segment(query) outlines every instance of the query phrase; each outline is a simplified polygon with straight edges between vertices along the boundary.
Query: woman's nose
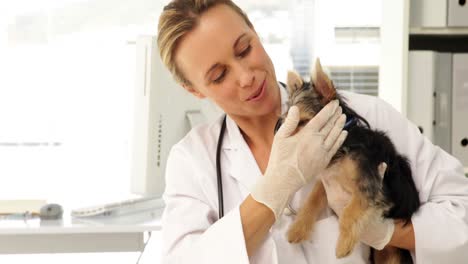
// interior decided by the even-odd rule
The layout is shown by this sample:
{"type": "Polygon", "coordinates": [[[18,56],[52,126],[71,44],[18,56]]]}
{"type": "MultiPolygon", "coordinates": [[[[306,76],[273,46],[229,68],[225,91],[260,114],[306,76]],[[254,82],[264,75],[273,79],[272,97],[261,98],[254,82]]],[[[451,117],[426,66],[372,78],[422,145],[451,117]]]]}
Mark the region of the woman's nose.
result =
{"type": "Polygon", "coordinates": [[[239,83],[241,87],[249,87],[253,85],[255,78],[254,72],[251,68],[244,64],[240,64],[239,71],[239,83]]]}

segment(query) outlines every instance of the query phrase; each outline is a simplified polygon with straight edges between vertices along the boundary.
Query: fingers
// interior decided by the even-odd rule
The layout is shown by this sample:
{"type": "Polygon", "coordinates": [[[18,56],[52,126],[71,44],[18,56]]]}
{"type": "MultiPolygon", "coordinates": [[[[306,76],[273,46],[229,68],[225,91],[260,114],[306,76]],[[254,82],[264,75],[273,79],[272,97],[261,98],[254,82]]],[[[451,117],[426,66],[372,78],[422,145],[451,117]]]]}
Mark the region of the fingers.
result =
{"type": "Polygon", "coordinates": [[[294,105],[290,107],[290,108],[284,122],[281,126],[276,134],[278,136],[283,137],[287,137],[291,135],[296,129],[298,125],[300,117],[299,110],[297,106],[294,105]]]}
{"type": "MultiPolygon", "coordinates": [[[[323,126],[321,130],[318,131],[326,137],[335,126],[337,121],[342,115],[342,108],[340,107],[339,106],[333,117],[327,122],[325,126],[323,126]]],[[[343,125],[344,127],[344,122],[343,125]]]]}
{"type": "Polygon", "coordinates": [[[334,100],[329,103],[313,118],[309,121],[305,127],[306,129],[310,129],[316,132],[320,131],[334,115],[337,110],[338,110],[339,104],[338,100],[334,100]]]}
{"type": "Polygon", "coordinates": [[[326,128],[327,130],[328,123],[327,125],[321,132],[325,135],[324,148],[328,150],[331,149],[339,137],[343,129],[346,119],[346,117],[343,113],[334,124],[332,119],[329,123],[331,124],[330,127],[329,131],[325,131],[326,128]]]}
{"type": "Polygon", "coordinates": [[[341,131],[341,132],[338,137],[329,151],[329,158],[333,157],[336,153],[339,148],[341,147],[345,140],[348,134],[348,132],[346,131],[341,131]]]}
{"type": "Polygon", "coordinates": [[[328,194],[328,190],[330,186],[331,176],[331,174],[326,172],[327,171],[322,171],[322,172],[319,176],[319,178],[321,181],[324,187],[327,194],[328,194]]]}

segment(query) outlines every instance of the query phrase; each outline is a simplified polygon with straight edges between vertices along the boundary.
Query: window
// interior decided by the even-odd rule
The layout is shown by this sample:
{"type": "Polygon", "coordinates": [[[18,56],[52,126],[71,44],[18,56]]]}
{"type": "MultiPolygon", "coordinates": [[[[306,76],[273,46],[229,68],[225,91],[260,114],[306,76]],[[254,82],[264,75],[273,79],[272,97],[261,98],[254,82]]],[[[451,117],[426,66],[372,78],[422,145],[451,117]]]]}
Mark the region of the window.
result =
{"type": "Polygon", "coordinates": [[[2,163],[0,174],[4,180],[0,188],[0,198],[18,199],[23,198],[41,198],[75,207],[123,198],[130,196],[130,170],[129,165],[135,62],[135,46],[133,42],[138,34],[156,34],[157,18],[163,6],[162,1],[139,0],[43,1],[24,0],[20,1],[7,1],[0,10],[0,67],[2,74],[0,80],[0,159],[2,163]]]}
{"type": "Polygon", "coordinates": [[[252,1],[240,1],[240,3],[247,11],[274,63],[278,79],[282,81],[286,79],[286,71],[293,69],[307,79],[309,77],[314,58],[319,57],[323,65],[328,68],[335,83],[339,83],[338,88],[348,89],[374,95],[378,95],[378,72],[380,57],[381,0],[369,0],[348,1],[344,0],[310,0],[276,1],[272,0],[252,3],[252,1]],[[361,78],[355,78],[359,76],[366,76],[370,74],[374,77],[371,84],[362,89],[362,80],[357,83],[353,83],[361,78]],[[349,77],[346,86],[342,88],[343,80],[343,70],[354,77],[349,77]]]}
{"type": "Polygon", "coordinates": [[[331,79],[332,79],[336,88],[342,90],[350,91],[358,93],[376,96],[378,95],[378,66],[333,66],[329,67],[331,79]]]}

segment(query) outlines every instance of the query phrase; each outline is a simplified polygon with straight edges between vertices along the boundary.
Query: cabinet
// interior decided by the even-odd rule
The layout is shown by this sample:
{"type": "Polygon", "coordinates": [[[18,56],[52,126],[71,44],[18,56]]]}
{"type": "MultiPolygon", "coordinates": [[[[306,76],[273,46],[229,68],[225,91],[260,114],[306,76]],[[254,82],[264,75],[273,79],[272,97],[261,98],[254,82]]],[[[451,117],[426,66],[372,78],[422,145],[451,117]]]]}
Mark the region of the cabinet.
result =
{"type": "Polygon", "coordinates": [[[468,4],[466,0],[410,0],[410,27],[428,28],[467,27],[468,27],[468,4]]]}
{"type": "Polygon", "coordinates": [[[468,167],[468,106],[468,33],[468,3],[463,0],[397,0],[382,2],[382,16],[381,35],[382,55],[379,84],[379,95],[423,129],[423,133],[443,148],[461,160],[465,167],[468,167]],[[413,61],[416,57],[420,61],[419,65],[413,61]],[[419,72],[419,76],[413,72],[419,72]]]}
{"type": "Polygon", "coordinates": [[[465,1],[455,0],[411,0],[409,15],[410,26],[409,30],[407,92],[408,99],[407,104],[407,110],[408,118],[420,127],[421,131],[436,144],[459,159],[464,165],[468,166],[468,49],[468,5],[465,1]]]}

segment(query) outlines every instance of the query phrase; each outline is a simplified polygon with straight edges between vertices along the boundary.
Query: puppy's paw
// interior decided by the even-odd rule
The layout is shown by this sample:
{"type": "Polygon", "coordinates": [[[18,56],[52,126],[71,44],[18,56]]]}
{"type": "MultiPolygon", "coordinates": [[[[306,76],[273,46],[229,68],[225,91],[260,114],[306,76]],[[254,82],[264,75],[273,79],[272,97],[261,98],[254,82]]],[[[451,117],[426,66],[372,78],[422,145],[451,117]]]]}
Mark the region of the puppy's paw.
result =
{"type": "Polygon", "coordinates": [[[288,241],[291,243],[300,243],[307,240],[308,239],[311,228],[306,225],[306,224],[299,222],[294,222],[291,226],[288,231],[288,241]]]}
{"type": "Polygon", "coordinates": [[[340,234],[337,244],[336,251],[335,253],[337,258],[342,258],[348,256],[354,248],[357,241],[353,236],[347,236],[340,234]]]}

